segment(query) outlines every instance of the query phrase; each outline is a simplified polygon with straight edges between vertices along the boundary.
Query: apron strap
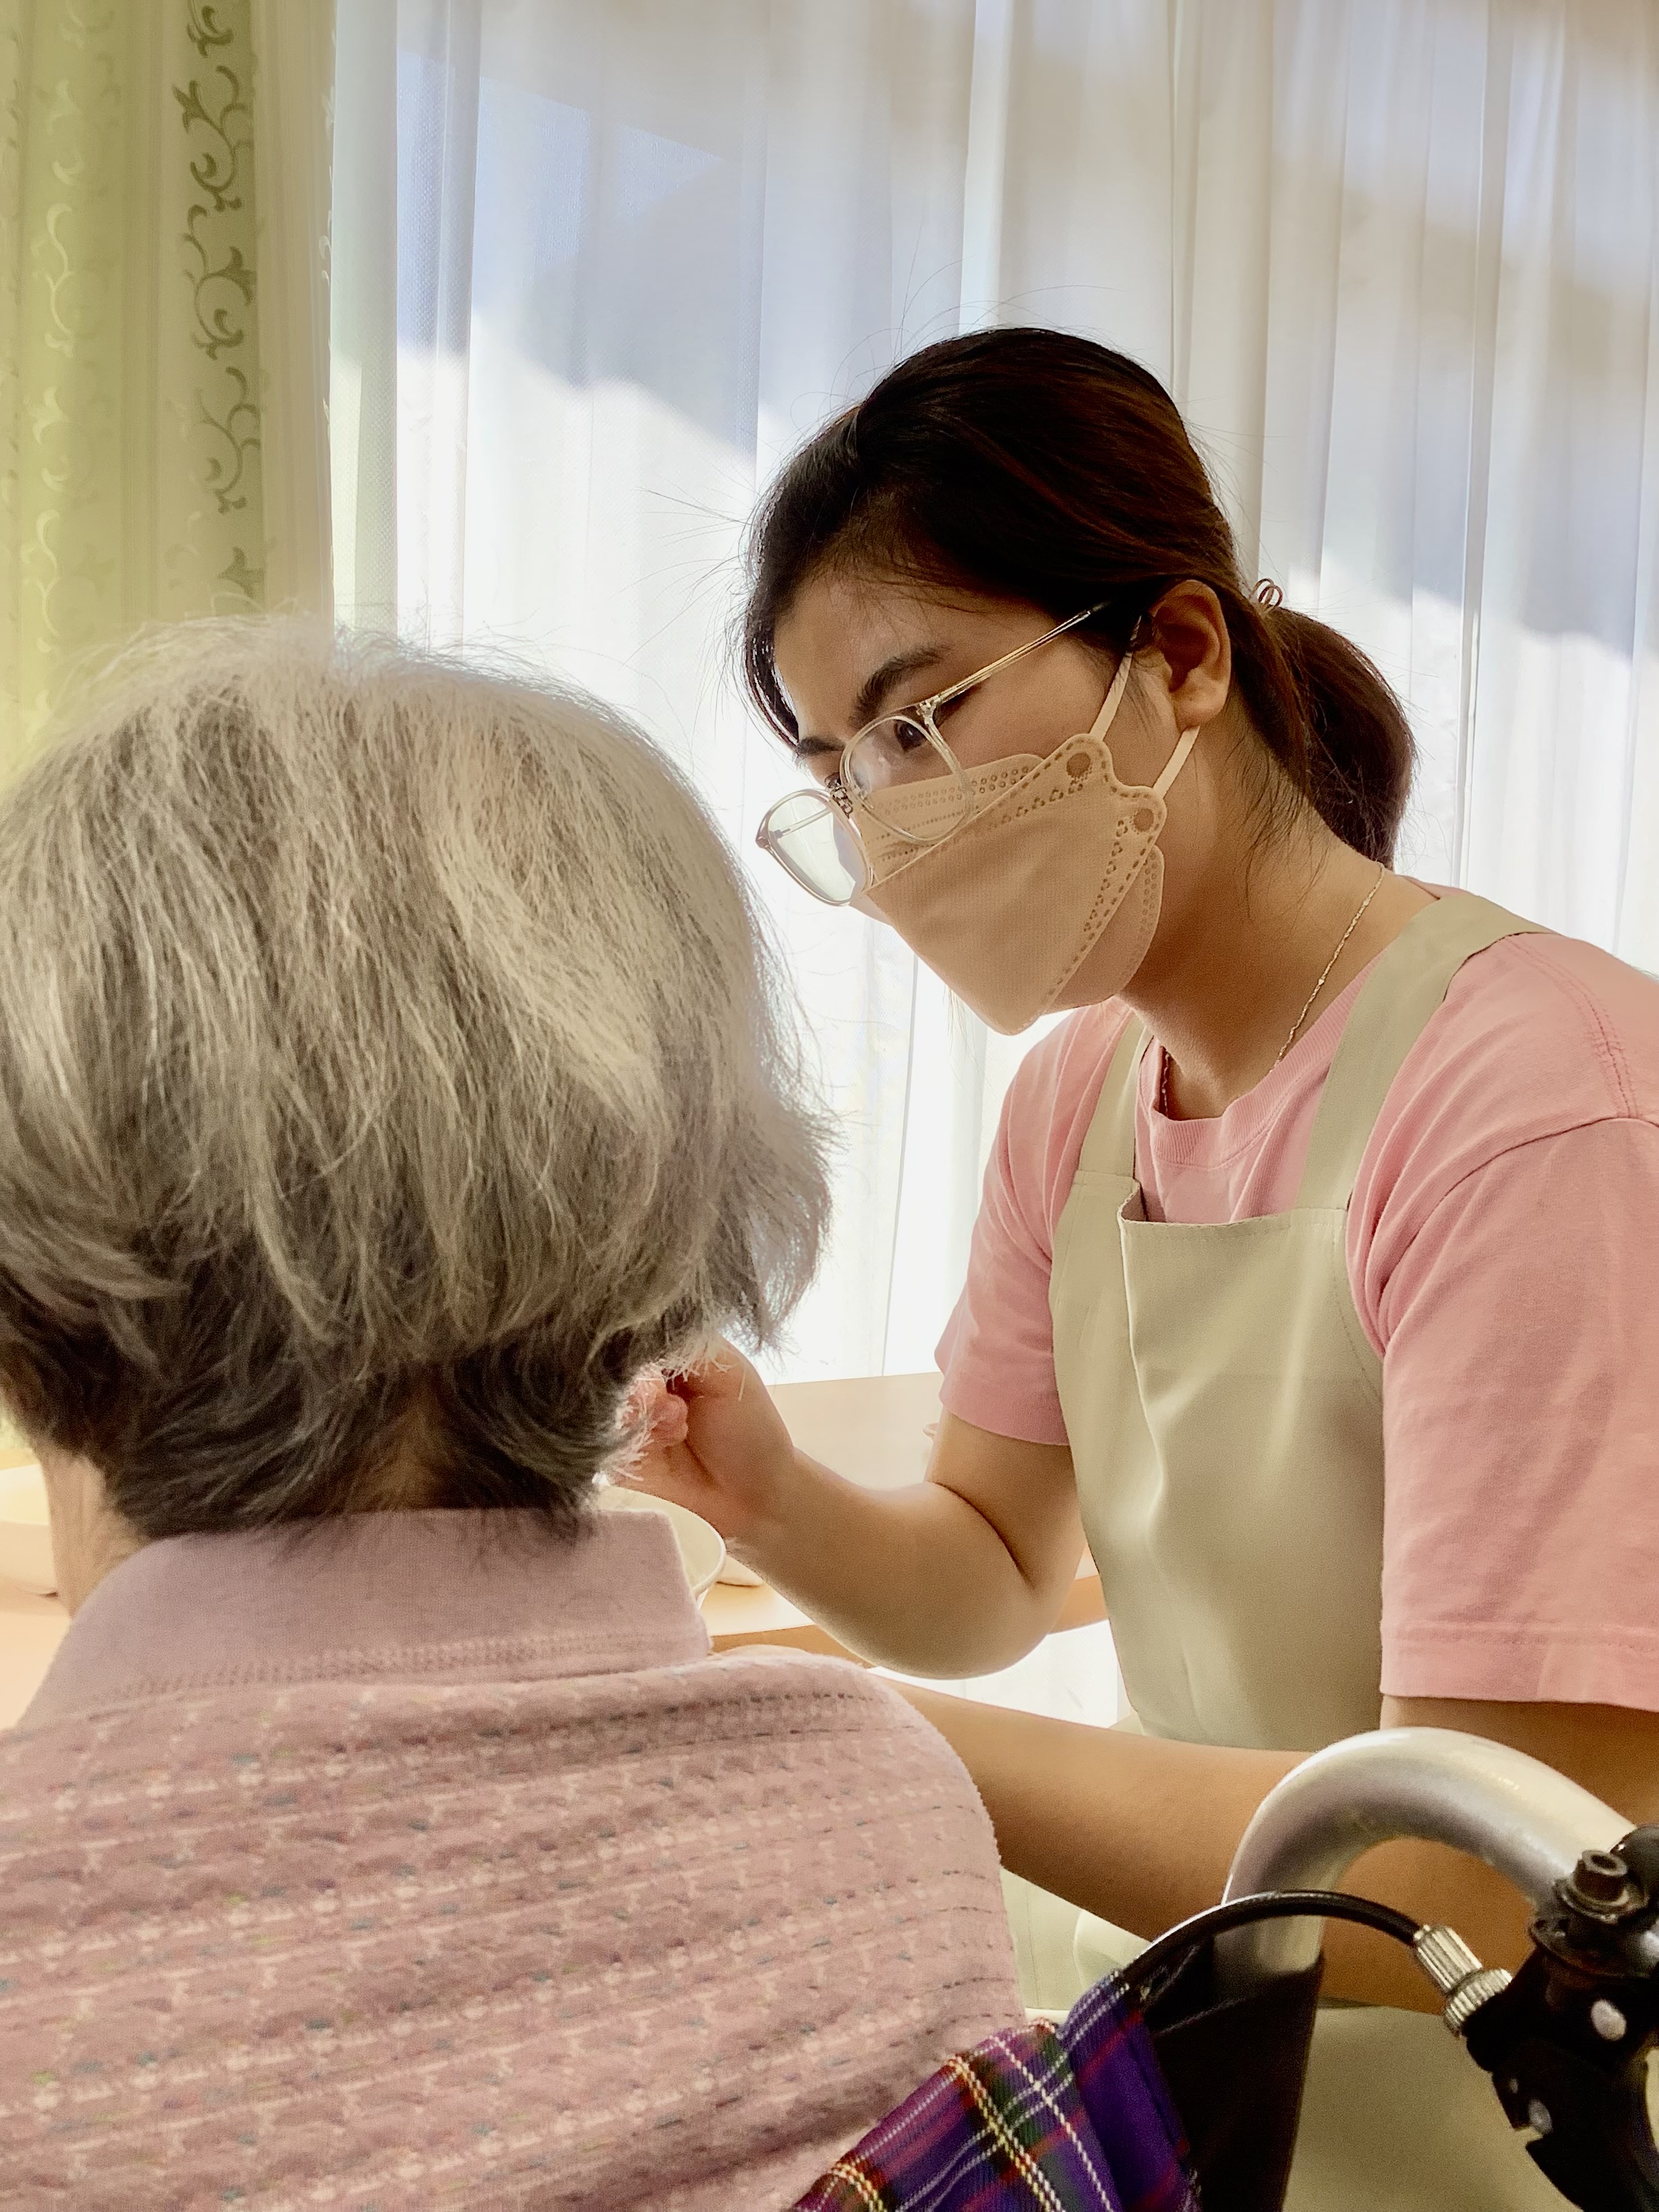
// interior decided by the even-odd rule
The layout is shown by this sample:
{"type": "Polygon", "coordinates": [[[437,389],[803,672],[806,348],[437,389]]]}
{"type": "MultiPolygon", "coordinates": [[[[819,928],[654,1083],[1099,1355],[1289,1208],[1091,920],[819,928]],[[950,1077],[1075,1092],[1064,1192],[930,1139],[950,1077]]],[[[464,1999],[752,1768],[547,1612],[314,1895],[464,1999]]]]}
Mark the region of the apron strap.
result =
{"type": "Polygon", "coordinates": [[[1139,1066],[1149,1035],[1139,1018],[1131,1015],[1111,1060],[1079,1159],[1079,1171],[1133,1178],[1135,1171],[1135,1130],[1139,1066]]]}
{"type": "Polygon", "coordinates": [[[1444,896],[1417,915],[1378,957],[1351,1012],[1324,1084],[1296,1204],[1297,1209],[1346,1209],[1376,1121],[1400,1068],[1466,960],[1505,937],[1542,931],[1541,926],[1518,918],[1483,898],[1461,892],[1444,896]]]}

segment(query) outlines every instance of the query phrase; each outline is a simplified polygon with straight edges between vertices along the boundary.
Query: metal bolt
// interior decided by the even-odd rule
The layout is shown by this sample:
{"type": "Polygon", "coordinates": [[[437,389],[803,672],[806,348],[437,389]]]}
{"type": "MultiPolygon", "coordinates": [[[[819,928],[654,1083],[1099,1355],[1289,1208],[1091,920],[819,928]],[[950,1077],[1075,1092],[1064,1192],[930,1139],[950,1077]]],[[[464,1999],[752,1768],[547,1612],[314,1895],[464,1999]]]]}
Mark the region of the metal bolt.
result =
{"type": "Polygon", "coordinates": [[[1596,1904],[1608,1905],[1620,1901],[1628,1879],[1628,1869],[1623,1859],[1613,1852],[1588,1850],[1579,1856],[1572,1878],[1572,1885],[1583,1898],[1596,1904]]]}
{"type": "Polygon", "coordinates": [[[1529,2101],[1527,2111],[1528,2123],[1540,2137],[1547,2136],[1553,2130],[1553,2118],[1547,2107],[1539,2100],[1534,2098],[1529,2101]]]}
{"type": "Polygon", "coordinates": [[[1596,2034],[1603,2039],[1612,2042],[1621,2041],[1627,2033],[1628,2024],[1621,2010],[1613,2003],[1603,1997],[1594,2001],[1589,2012],[1590,2022],[1596,2034]]]}
{"type": "Polygon", "coordinates": [[[1625,1860],[1613,1851],[1588,1850],[1581,1855],[1571,1876],[1557,1886],[1557,1893],[1569,1910],[1610,1925],[1642,1910],[1647,1900],[1640,1886],[1632,1880],[1625,1860]]]}

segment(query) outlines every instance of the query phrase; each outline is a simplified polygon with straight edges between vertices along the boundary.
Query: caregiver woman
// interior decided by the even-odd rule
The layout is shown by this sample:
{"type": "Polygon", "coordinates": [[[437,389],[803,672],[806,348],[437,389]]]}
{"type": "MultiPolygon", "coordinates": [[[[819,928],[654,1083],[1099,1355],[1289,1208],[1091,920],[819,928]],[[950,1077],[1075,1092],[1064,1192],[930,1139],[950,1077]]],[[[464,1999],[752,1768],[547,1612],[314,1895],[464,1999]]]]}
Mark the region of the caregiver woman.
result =
{"type": "MultiPolygon", "coordinates": [[[[674,1383],[646,1480],[714,1520],[733,1551],[869,1659],[916,1674],[980,1675],[1027,1652],[1054,1622],[1087,1537],[1140,1735],[916,1694],[977,1778],[1011,1870],[1146,1936],[1213,1901],[1252,1809],[1303,1753],[1380,1723],[1449,1725],[1510,1742],[1564,1770],[1636,1820],[1659,1814],[1659,988],[1632,968],[1469,896],[1390,872],[1413,751],[1401,708],[1370,663],[1329,628],[1248,592],[1206,473],[1165,392],[1132,362],[1077,337],[1009,329],[945,342],[909,359],[796,455],[758,516],[744,647],[752,694],[814,782],[769,816],[761,840],[810,890],[882,914],[967,1003],[1004,1032],[1073,1008],[1026,1056],[1006,1098],[961,1298],[941,1347],[944,1413],[925,1484],[872,1494],[797,1454],[756,1375],[733,1351],[674,1383]]],[[[1476,2072],[1433,2019],[1351,2009],[1326,2014],[1291,2204],[1554,2205],[1476,2072]]],[[[1497,1876],[1437,1846],[1396,1844],[1358,1863],[1353,1887],[1462,1930],[1492,1962],[1522,1954],[1525,1907],[1497,1876]]],[[[1434,2003],[1406,1954],[1359,1929],[1330,1929],[1327,1991],[1394,2008],[1434,2003]]],[[[1085,1968],[1110,1964],[1113,1931],[1089,1923],[1078,1937],[1085,1968]]]]}

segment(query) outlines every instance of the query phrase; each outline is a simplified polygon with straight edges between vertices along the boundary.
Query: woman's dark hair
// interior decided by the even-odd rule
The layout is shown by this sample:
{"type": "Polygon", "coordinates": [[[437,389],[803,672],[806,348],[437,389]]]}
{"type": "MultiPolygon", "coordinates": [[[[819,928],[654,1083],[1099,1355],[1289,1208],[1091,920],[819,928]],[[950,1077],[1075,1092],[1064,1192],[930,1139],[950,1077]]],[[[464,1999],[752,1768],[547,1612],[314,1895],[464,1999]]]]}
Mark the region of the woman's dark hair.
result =
{"type": "MultiPolygon", "coordinates": [[[[940,342],[898,363],[860,404],[819,431],[782,470],[755,518],[742,647],[745,683],[767,721],[787,739],[797,731],[774,660],[775,630],[805,581],[824,569],[915,577],[1027,602],[1060,621],[1094,602],[1104,604],[1078,634],[1121,656],[1158,599],[1183,580],[1206,583],[1219,599],[1231,635],[1235,678],[1255,728],[1288,781],[1344,842],[1374,860],[1389,860],[1409,787],[1414,746],[1401,705],[1370,659],[1329,626],[1250,592],[1241,574],[1231,530],[1174,403],[1153,375],[1129,358],[1083,338],[1039,328],[1002,328],[940,342]]],[[[1285,785],[1268,775],[1264,799],[1285,785]]]]}

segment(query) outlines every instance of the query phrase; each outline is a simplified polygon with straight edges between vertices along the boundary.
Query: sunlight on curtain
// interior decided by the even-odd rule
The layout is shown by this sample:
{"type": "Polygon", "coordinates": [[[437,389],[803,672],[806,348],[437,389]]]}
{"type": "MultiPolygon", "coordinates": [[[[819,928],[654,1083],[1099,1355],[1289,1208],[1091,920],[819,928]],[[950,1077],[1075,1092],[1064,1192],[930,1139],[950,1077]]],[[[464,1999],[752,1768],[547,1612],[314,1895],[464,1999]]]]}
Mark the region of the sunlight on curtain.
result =
{"type": "Polygon", "coordinates": [[[0,13],[0,775],[23,760],[76,660],[148,620],[280,603],[328,609],[325,273],[331,38],[325,0],[3,0],[0,13]]]}
{"type": "Polygon", "coordinates": [[[1659,704],[1654,551],[1659,432],[1659,33],[1648,0],[341,0],[334,198],[332,422],[338,604],[347,618],[554,670],[638,714],[708,793],[790,955],[843,1139],[836,1239],[782,1371],[808,1376],[923,1367],[955,1293],[1001,1091],[1025,1043],[988,1037],[884,929],[816,908],[751,851],[754,821],[792,775],[736,699],[726,655],[743,518],[783,453],[907,349],[983,320],[1052,322],[1123,347],[1168,380],[1214,465],[1251,567],[1358,638],[1403,690],[1422,738],[1424,764],[1403,858],[1659,969],[1659,704]]]}
{"type": "Polygon", "coordinates": [[[1644,0],[1209,0],[1169,9],[1141,0],[1036,0],[1003,59],[1007,185],[1000,218],[1000,313],[1083,329],[1134,352],[1170,384],[1230,493],[1246,560],[1364,644],[1403,692],[1424,756],[1402,861],[1659,969],[1659,14],[1644,0]]]}

